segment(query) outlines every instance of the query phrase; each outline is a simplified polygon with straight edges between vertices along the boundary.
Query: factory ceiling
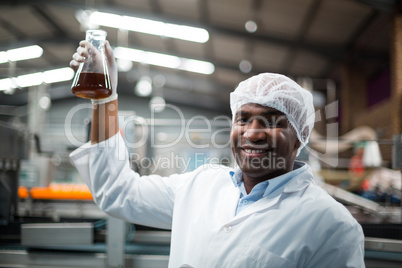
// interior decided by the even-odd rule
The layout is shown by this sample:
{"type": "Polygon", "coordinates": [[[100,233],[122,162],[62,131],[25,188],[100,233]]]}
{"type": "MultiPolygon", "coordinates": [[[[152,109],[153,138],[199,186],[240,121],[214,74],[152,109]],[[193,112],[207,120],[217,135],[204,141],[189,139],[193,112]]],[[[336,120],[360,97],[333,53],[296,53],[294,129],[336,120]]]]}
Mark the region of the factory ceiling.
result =
{"type": "MultiPolygon", "coordinates": [[[[108,32],[108,38],[113,47],[121,46],[210,62],[215,66],[214,73],[207,75],[137,63],[135,61],[131,70],[119,73],[119,93],[124,94],[134,94],[133,87],[143,75],[162,78],[163,83],[156,94],[163,95],[167,102],[188,104],[204,108],[219,110],[223,107],[228,107],[229,94],[239,82],[252,75],[264,72],[274,72],[286,74],[297,80],[301,78],[311,78],[315,81],[331,79],[339,84],[339,71],[342,64],[348,63],[363,69],[371,75],[389,67],[389,43],[392,18],[400,9],[400,1],[392,0],[175,0],[101,0],[23,1],[0,1],[0,51],[5,51],[13,48],[36,44],[43,48],[43,54],[40,58],[17,62],[0,63],[0,79],[35,72],[67,67],[79,41],[85,38],[85,27],[78,21],[85,10],[96,11],[205,28],[209,33],[209,39],[205,44],[123,30],[105,26],[98,26],[108,32]]],[[[0,91],[0,105],[21,105],[26,102],[27,88],[16,88],[12,95],[0,91]]],[[[52,98],[72,98],[70,82],[52,84],[50,91],[52,98]]]]}

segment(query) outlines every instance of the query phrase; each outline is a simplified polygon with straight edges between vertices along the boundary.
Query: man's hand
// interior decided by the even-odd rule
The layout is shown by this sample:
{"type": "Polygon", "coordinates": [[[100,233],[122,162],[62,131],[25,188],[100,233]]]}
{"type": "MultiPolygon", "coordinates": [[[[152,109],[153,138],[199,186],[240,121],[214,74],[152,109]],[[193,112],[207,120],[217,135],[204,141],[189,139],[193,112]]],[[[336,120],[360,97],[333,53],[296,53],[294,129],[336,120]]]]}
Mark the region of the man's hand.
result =
{"type": "MultiPolygon", "coordinates": [[[[105,41],[105,49],[106,61],[111,82],[112,88],[112,95],[106,99],[92,100],[93,106],[91,130],[91,143],[93,144],[101,142],[115,135],[118,131],[118,113],[117,90],[117,79],[118,81],[117,66],[114,57],[113,51],[108,41],[105,41]]],[[[97,62],[102,60],[101,56],[98,50],[92,46],[91,42],[85,41],[81,41],[76,51],[73,55],[69,66],[76,71],[79,69],[80,64],[91,58],[91,64],[96,64],[97,62]]]]}
{"type": "MultiPolygon", "coordinates": [[[[74,71],[78,70],[80,64],[86,61],[91,60],[91,62],[87,62],[87,64],[95,65],[102,61],[101,56],[99,52],[90,42],[84,40],[79,43],[79,46],[74,54],[73,53],[72,59],[70,62],[70,66],[74,71]]],[[[108,41],[105,42],[105,50],[106,62],[112,87],[112,95],[106,99],[113,100],[117,98],[117,88],[118,78],[117,65],[115,61],[113,50],[110,45],[108,41]]],[[[98,102],[105,103],[105,101],[100,100],[98,101],[92,101],[96,103],[98,102]]]]}

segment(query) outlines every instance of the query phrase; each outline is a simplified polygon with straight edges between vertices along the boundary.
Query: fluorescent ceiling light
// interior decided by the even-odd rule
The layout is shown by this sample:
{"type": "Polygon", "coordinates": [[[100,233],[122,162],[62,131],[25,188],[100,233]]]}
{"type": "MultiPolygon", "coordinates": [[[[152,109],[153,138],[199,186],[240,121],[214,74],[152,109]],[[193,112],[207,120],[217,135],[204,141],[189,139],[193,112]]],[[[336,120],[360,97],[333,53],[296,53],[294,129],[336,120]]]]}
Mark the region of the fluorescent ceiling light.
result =
{"type": "Polygon", "coordinates": [[[27,87],[32,86],[39,85],[43,83],[43,73],[41,72],[37,72],[39,73],[35,73],[18,76],[16,82],[17,80],[17,85],[20,87],[27,87]]]}
{"type": "Polygon", "coordinates": [[[32,45],[32,46],[23,47],[0,52],[0,63],[2,63],[10,61],[18,61],[36,58],[41,57],[42,53],[43,55],[43,50],[40,46],[36,45],[32,45]]]}
{"type": "Polygon", "coordinates": [[[209,75],[213,73],[215,69],[214,65],[209,62],[190,59],[164,54],[145,51],[140,50],[121,47],[116,47],[114,50],[115,57],[117,58],[129,60],[142,63],[147,64],[170,68],[177,69],[209,75]]]}
{"type": "Polygon", "coordinates": [[[9,61],[8,60],[7,52],[3,51],[0,51],[0,63],[4,63],[9,61]]]}
{"type": "Polygon", "coordinates": [[[17,86],[15,82],[16,81],[11,78],[7,78],[5,79],[1,79],[0,82],[0,91],[2,91],[10,89],[16,88],[17,86]]]}
{"type": "Polygon", "coordinates": [[[180,64],[180,58],[179,58],[175,56],[158,53],[150,52],[145,52],[144,50],[144,57],[142,60],[142,62],[152,65],[155,65],[170,68],[178,68],[180,64]]]}
{"type": "Polygon", "coordinates": [[[74,76],[74,72],[71,68],[67,67],[64,68],[56,69],[48,71],[43,72],[43,82],[50,84],[50,83],[54,83],[58,82],[67,81],[71,80],[74,76]]]}
{"type": "Polygon", "coordinates": [[[205,74],[211,74],[214,72],[215,68],[213,64],[208,62],[190,59],[186,59],[182,58],[181,60],[182,62],[179,68],[177,68],[183,70],[187,71],[200,73],[205,74]]]}
{"type": "Polygon", "coordinates": [[[100,12],[92,12],[89,19],[90,24],[122,29],[149,34],[173,38],[200,43],[206,43],[209,39],[209,35],[208,31],[202,28],[168,23],[146,19],[132,17],[100,12]]]}
{"type": "Polygon", "coordinates": [[[19,87],[27,87],[39,85],[43,83],[49,83],[47,84],[53,83],[71,80],[74,75],[74,71],[68,67],[56,69],[43,72],[39,72],[30,74],[23,75],[16,77],[8,78],[0,80],[0,91],[6,90],[19,87]]]}

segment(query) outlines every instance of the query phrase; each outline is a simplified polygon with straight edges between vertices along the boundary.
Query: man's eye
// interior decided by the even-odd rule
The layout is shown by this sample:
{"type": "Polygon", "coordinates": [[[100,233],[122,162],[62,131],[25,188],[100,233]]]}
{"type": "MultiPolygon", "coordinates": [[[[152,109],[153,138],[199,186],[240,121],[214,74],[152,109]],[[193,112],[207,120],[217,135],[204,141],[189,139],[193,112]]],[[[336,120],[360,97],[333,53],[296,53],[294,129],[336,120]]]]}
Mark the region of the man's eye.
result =
{"type": "Polygon", "coordinates": [[[235,121],[240,124],[244,124],[247,123],[248,119],[247,121],[247,118],[239,118],[235,121]]]}
{"type": "Polygon", "coordinates": [[[266,124],[267,127],[277,127],[278,126],[278,122],[276,121],[267,121],[266,124]]]}
{"type": "Polygon", "coordinates": [[[275,118],[270,119],[265,120],[264,119],[265,127],[271,128],[275,128],[282,127],[283,123],[281,119],[275,118]]]}

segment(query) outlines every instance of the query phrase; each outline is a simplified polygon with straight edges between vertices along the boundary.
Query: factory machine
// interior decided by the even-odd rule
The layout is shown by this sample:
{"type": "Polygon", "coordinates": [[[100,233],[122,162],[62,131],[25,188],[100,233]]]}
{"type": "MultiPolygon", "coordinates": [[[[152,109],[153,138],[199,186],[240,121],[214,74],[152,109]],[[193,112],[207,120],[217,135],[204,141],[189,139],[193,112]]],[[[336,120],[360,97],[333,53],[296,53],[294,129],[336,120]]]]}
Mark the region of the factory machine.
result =
{"type": "MultiPolygon", "coordinates": [[[[310,158],[310,164],[316,172],[316,178],[321,178],[318,183],[335,199],[344,205],[361,225],[365,236],[365,257],[366,267],[400,267],[402,263],[402,214],[401,200],[402,194],[401,189],[402,173],[402,135],[395,135],[393,139],[377,139],[374,133],[367,139],[367,133],[374,132],[367,127],[363,127],[354,130],[335,140],[334,151],[347,148],[357,144],[357,148],[362,148],[362,144],[366,146],[364,150],[368,153],[361,158],[367,158],[367,162],[359,175],[355,175],[351,162],[351,158],[339,158],[339,151],[336,152],[337,168],[332,169],[319,164],[315,165],[310,158]],[[380,144],[388,149],[392,147],[392,157],[391,162],[382,161],[379,149],[380,144]],[[377,152],[367,145],[378,147],[377,152]],[[356,185],[356,180],[360,182],[356,185]]],[[[331,140],[316,139],[312,147],[319,147],[324,145],[331,150],[331,140]]],[[[322,157],[320,161],[331,160],[331,154],[322,157]]]]}
{"type": "Polygon", "coordinates": [[[41,151],[39,137],[28,132],[25,124],[14,124],[12,118],[7,117],[7,121],[0,121],[0,267],[152,267],[167,267],[170,244],[170,232],[165,230],[159,230],[142,226],[137,226],[109,216],[97,208],[86,185],[81,183],[52,183],[56,168],[52,154],[41,151]]]}
{"type": "Polygon", "coordinates": [[[6,225],[13,222],[17,212],[18,206],[18,190],[19,172],[21,161],[22,159],[27,158],[28,149],[26,139],[27,141],[27,133],[14,124],[0,121],[0,200],[0,225],[6,225]]]}

